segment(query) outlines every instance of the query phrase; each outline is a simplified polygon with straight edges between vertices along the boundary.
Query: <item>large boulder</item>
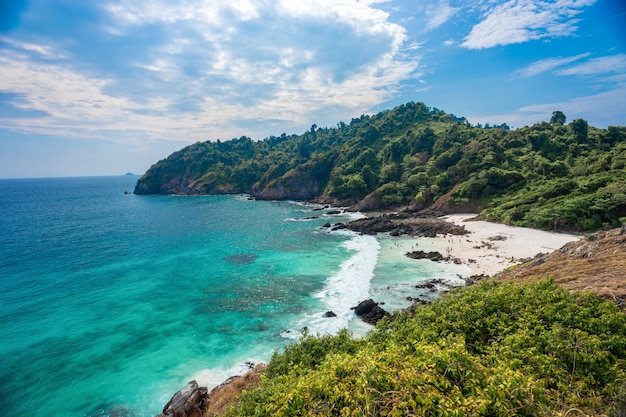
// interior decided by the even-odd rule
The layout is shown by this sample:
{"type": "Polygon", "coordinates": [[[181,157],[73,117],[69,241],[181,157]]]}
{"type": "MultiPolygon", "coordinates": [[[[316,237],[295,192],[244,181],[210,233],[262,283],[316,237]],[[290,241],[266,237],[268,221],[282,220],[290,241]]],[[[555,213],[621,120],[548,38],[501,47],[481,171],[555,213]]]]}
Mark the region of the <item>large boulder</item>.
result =
{"type": "Polygon", "coordinates": [[[356,307],[352,307],[356,315],[360,317],[363,322],[374,325],[379,321],[385,317],[390,317],[390,314],[382,308],[375,302],[371,299],[368,299],[359,303],[356,307]]]}
{"type": "Polygon", "coordinates": [[[202,417],[206,408],[208,397],[208,391],[206,387],[199,387],[196,381],[192,380],[174,395],[165,406],[162,413],[158,414],[157,417],[202,417]]]}

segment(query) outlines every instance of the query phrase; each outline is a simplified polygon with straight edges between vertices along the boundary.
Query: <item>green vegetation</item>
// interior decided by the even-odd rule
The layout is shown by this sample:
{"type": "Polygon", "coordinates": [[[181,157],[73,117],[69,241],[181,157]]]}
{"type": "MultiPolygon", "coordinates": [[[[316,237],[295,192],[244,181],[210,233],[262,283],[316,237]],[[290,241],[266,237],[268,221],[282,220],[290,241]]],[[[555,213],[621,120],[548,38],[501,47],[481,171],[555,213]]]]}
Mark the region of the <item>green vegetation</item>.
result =
{"type": "Polygon", "coordinates": [[[301,135],[271,137],[257,142],[245,137],[223,142],[200,142],[187,147],[156,163],[139,181],[135,191],[140,194],[163,193],[203,194],[226,193],[250,193],[257,198],[316,199],[343,204],[368,202],[359,208],[379,208],[409,205],[415,210],[427,207],[442,196],[446,197],[445,211],[482,211],[483,218],[515,225],[547,229],[590,230],[619,226],[626,215],[626,127],[594,128],[581,118],[567,124],[564,113],[555,110],[550,121],[511,130],[506,126],[471,126],[466,120],[414,102],[372,116],[363,116],[333,128],[318,128],[314,125],[301,135]]]}
{"type": "Polygon", "coordinates": [[[304,336],[300,343],[288,346],[282,353],[275,353],[262,379],[260,387],[243,392],[240,404],[229,411],[229,416],[476,416],[626,415],[626,318],[615,304],[589,294],[571,294],[547,280],[536,283],[524,285],[489,281],[450,293],[431,305],[417,308],[415,312],[380,322],[377,329],[362,339],[353,339],[345,330],[336,336],[304,336]]]}

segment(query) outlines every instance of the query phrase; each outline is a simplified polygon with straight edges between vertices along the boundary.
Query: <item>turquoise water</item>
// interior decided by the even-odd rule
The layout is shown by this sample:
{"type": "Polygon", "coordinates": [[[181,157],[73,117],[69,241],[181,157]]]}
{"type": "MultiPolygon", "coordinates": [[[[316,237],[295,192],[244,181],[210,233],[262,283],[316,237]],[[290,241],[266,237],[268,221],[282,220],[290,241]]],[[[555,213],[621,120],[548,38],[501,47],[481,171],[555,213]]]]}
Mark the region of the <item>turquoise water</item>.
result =
{"type": "Polygon", "coordinates": [[[203,384],[214,385],[244,368],[245,361],[265,361],[274,350],[297,338],[305,326],[315,333],[337,332],[341,327],[356,326],[350,307],[373,294],[388,298],[389,305],[401,307],[414,282],[434,275],[455,278],[455,265],[437,266],[408,260],[392,249],[392,240],[327,231],[322,224],[349,220],[348,215],[328,215],[307,205],[287,202],[255,202],[240,196],[181,197],[126,195],[124,191],[133,189],[137,176],[81,178],[0,180],[0,385],[4,416],[151,416],[157,414],[173,393],[193,377],[203,384]],[[330,309],[339,316],[328,320],[321,316],[330,309]]]}

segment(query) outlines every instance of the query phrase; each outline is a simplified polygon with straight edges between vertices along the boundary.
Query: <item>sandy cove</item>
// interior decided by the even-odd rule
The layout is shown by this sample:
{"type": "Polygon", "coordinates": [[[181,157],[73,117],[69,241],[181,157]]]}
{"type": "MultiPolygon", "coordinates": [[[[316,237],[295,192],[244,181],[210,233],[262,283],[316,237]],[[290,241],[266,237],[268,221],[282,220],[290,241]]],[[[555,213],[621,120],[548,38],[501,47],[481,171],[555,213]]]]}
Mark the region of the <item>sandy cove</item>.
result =
{"type": "Polygon", "coordinates": [[[563,233],[549,232],[528,228],[511,226],[483,221],[468,220],[476,217],[476,214],[455,214],[443,217],[442,219],[464,227],[469,233],[463,236],[445,235],[427,239],[432,247],[443,255],[458,259],[470,268],[475,275],[485,274],[490,276],[496,274],[509,267],[517,264],[540,253],[549,253],[558,249],[567,243],[579,240],[581,236],[563,233]]]}

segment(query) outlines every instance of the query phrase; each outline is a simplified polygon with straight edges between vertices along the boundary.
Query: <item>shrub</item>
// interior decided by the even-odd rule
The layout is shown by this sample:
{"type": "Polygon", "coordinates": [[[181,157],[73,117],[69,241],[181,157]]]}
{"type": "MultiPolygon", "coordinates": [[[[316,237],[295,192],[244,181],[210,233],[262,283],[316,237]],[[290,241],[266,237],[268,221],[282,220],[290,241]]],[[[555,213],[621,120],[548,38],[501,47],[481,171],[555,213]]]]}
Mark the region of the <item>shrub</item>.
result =
{"type": "Polygon", "coordinates": [[[562,415],[573,409],[593,416],[623,409],[623,384],[626,366],[626,318],[614,304],[589,294],[570,294],[547,279],[535,284],[500,283],[488,281],[466,289],[453,291],[432,305],[417,309],[414,314],[400,314],[393,320],[380,321],[377,329],[361,340],[353,340],[345,330],[336,336],[306,337],[299,343],[275,354],[260,388],[243,394],[240,407],[231,409],[230,415],[278,416],[305,415],[331,416],[368,415],[395,416],[420,415],[465,416],[562,415]]]}

